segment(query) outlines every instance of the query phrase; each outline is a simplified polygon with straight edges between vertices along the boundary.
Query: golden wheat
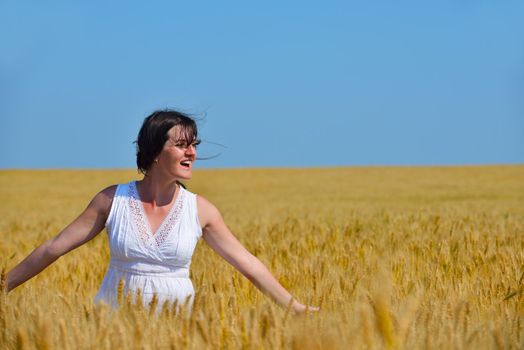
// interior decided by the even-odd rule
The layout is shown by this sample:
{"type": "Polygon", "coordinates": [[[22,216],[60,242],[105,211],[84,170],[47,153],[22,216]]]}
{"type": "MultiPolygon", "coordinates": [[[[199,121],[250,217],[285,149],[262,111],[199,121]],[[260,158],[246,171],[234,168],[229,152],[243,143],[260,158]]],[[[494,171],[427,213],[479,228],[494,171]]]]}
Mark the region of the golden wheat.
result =
{"type": "MultiPolygon", "coordinates": [[[[220,208],[228,224],[248,250],[257,255],[298,300],[322,307],[322,312],[299,316],[293,315],[288,308],[276,306],[200,241],[193,258],[191,273],[196,292],[192,313],[184,313],[184,307],[160,305],[162,312],[155,313],[135,305],[120,287],[119,301],[122,306],[117,312],[92,302],[107,267],[109,256],[105,233],[59,260],[46,270],[8,295],[0,295],[1,348],[129,349],[276,348],[314,349],[329,348],[402,348],[447,349],[524,348],[524,166],[291,169],[199,170],[188,184],[190,190],[205,196],[220,208]]],[[[39,244],[57,233],[81,212],[95,193],[106,186],[138,178],[135,171],[0,171],[1,215],[0,270],[10,269],[39,244]]]]}

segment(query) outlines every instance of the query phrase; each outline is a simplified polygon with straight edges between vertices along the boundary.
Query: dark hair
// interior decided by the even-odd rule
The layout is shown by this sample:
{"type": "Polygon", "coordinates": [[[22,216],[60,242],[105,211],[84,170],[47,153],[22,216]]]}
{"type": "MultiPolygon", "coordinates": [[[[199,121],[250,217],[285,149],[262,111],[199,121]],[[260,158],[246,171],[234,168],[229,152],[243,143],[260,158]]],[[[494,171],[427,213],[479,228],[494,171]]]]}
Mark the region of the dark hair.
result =
{"type": "Polygon", "coordinates": [[[160,153],[169,137],[168,131],[175,126],[180,126],[182,134],[188,144],[194,141],[197,137],[197,128],[195,120],[189,116],[176,110],[165,109],[153,112],[152,114],[145,118],[138,135],[137,139],[134,143],[136,144],[136,160],[138,169],[142,174],[146,174],[147,170],[151,167],[155,159],[160,153]]]}

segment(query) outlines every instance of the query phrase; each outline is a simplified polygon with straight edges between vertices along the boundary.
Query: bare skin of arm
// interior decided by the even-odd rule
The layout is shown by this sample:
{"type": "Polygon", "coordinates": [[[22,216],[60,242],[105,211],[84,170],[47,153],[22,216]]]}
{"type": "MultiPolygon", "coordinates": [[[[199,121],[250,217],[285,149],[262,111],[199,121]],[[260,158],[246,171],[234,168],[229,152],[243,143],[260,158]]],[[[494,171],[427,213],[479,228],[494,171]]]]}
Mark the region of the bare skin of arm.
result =
{"type": "Polygon", "coordinates": [[[203,237],[206,243],[216,252],[254,284],[257,288],[270,297],[276,302],[282,306],[287,306],[293,300],[291,307],[297,313],[304,312],[307,308],[311,311],[318,311],[319,307],[307,307],[296,300],[276,279],[262,262],[248,251],[243,246],[233,234],[227,226],[217,208],[211,203],[201,196],[197,196],[197,202],[199,219],[203,229],[203,237]]]}
{"type": "Polygon", "coordinates": [[[98,193],[92,200],[84,211],[72,222],[56,236],[48,240],[39,246],[12,270],[8,272],[5,283],[5,290],[8,292],[35,276],[63,255],[87,242],[95,237],[104,227],[111,205],[116,186],[111,186],[98,193]]]}

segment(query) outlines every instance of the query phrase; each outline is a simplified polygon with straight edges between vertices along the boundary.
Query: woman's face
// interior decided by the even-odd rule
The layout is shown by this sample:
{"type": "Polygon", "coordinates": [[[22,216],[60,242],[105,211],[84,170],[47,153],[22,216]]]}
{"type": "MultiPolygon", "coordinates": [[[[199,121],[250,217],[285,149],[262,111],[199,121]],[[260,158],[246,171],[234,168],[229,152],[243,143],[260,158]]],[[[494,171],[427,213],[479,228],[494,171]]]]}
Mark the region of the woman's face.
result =
{"type": "Polygon", "coordinates": [[[198,145],[199,141],[195,139],[190,140],[191,136],[184,133],[179,125],[169,129],[168,135],[169,137],[159,155],[158,154],[156,165],[162,171],[177,179],[189,180],[192,175],[192,170],[193,164],[196,159],[196,146],[198,145]]]}

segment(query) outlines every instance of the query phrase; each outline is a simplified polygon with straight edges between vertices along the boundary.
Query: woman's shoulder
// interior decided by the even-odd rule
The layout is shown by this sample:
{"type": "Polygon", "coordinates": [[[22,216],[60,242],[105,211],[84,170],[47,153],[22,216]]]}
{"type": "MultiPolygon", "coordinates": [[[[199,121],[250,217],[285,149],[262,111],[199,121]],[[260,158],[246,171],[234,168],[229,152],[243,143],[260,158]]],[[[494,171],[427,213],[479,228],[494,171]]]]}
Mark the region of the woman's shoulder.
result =
{"type": "Polygon", "coordinates": [[[114,184],[114,185],[109,186],[101,190],[97,195],[99,195],[105,198],[106,199],[112,199],[114,196],[116,192],[119,185],[118,184],[114,184]]]}
{"type": "Polygon", "coordinates": [[[222,220],[222,217],[217,207],[210,201],[201,195],[197,195],[196,198],[198,213],[202,227],[205,227],[208,223],[215,222],[218,220],[222,220]]]}
{"type": "Polygon", "coordinates": [[[111,185],[103,189],[99,192],[98,192],[96,196],[98,196],[102,197],[107,200],[108,199],[112,200],[116,195],[121,195],[125,193],[126,194],[129,192],[128,189],[133,186],[136,182],[137,181],[130,181],[130,182],[111,185]]]}
{"type": "Polygon", "coordinates": [[[194,194],[196,198],[197,205],[200,211],[200,209],[203,209],[210,207],[208,206],[213,206],[213,204],[207,199],[203,196],[199,194],[194,194]]]}
{"type": "Polygon", "coordinates": [[[90,203],[89,206],[94,208],[100,212],[108,213],[110,209],[116,192],[119,185],[115,184],[107,187],[98,192],[93,198],[90,203]]]}

